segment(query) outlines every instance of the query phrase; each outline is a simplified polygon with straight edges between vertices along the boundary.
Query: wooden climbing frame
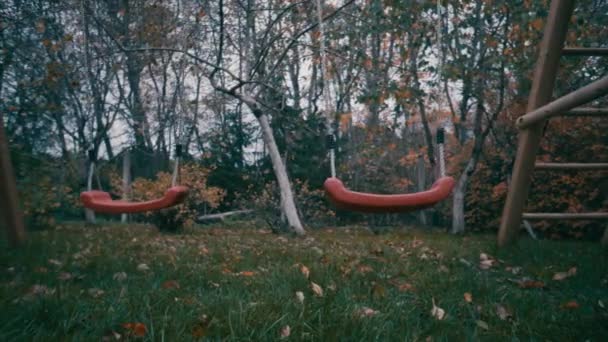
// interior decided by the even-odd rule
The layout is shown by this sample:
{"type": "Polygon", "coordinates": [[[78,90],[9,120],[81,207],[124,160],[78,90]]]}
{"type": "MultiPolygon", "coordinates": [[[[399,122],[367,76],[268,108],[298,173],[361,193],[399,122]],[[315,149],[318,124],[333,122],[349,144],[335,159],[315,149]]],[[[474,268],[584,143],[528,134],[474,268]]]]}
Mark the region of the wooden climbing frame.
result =
{"type": "MultiPolygon", "coordinates": [[[[608,75],[586,86],[555,100],[551,101],[561,55],[604,56],[608,55],[608,48],[585,48],[575,47],[563,48],[569,20],[574,10],[574,0],[552,0],[536,66],[526,114],[517,120],[517,126],[520,130],[518,145],[512,178],[502,216],[498,237],[498,245],[503,246],[513,241],[517,236],[523,219],[608,219],[608,213],[523,213],[534,169],[568,170],[575,169],[589,170],[608,169],[608,163],[583,164],[579,163],[537,163],[536,158],[545,122],[553,116],[608,116],[608,108],[576,108],[592,101],[597,98],[608,94],[608,75]]],[[[608,236],[608,230],[604,235],[608,236]]]]}

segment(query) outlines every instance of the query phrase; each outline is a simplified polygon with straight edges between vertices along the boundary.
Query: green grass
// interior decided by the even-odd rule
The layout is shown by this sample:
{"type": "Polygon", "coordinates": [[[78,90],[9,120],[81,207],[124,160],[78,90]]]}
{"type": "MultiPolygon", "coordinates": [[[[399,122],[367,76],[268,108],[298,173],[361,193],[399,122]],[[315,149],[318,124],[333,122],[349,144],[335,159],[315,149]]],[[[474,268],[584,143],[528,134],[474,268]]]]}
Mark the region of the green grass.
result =
{"type": "Polygon", "coordinates": [[[111,340],[112,332],[120,333],[121,339],[138,339],[128,334],[122,324],[140,322],[148,328],[144,340],[184,341],[201,335],[210,340],[277,340],[282,327],[290,325],[290,340],[341,340],[362,341],[467,340],[608,341],[608,252],[597,243],[585,242],[520,240],[514,247],[496,250],[494,236],[482,235],[452,236],[442,232],[404,231],[376,235],[364,229],[342,228],[314,231],[304,238],[278,236],[244,223],[234,223],[230,225],[200,228],[181,234],[161,234],[149,227],[120,225],[92,228],[73,224],[56,230],[31,233],[29,245],[19,250],[9,250],[2,241],[0,256],[0,340],[111,340]],[[486,271],[479,268],[479,253],[486,253],[499,260],[497,264],[486,271]],[[515,281],[525,277],[544,282],[543,289],[523,289],[515,281]],[[560,282],[552,280],[553,274],[577,266],[577,274],[560,282]],[[431,317],[432,298],[448,314],[442,321],[431,317]],[[359,317],[358,311],[365,307],[380,311],[372,317],[359,317]],[[322,297],[314,296],[309,281],[319,284],[325,292],[322,297]],[[498,305],[513,313],[511,318],[501,319],[497,313],[498,305]],[[310,268],[310,281],[300,272],[300,263],[310,268]],[[40,294],[32,294],[32,285],[45,285],[40,294]],[[563,304],[575,300],[579,308],[565,309],[563,304]],[[295,291],[302,291],[305,296],[303,304],[296,299],[295,291]],[[467,303],[463,296],[466,291],[472,294],[473,302],[467,303]],[[508,267],[521,267],[520,274],[513,274],[508,267]],[[149,266],[149,271],[137,270],[140,263],[149,266]],[[117,279],[120,272],[126,272],[126,280],[117,279]],[[253,276],[238,274],[245,271],[255,272],[253,276]]]}

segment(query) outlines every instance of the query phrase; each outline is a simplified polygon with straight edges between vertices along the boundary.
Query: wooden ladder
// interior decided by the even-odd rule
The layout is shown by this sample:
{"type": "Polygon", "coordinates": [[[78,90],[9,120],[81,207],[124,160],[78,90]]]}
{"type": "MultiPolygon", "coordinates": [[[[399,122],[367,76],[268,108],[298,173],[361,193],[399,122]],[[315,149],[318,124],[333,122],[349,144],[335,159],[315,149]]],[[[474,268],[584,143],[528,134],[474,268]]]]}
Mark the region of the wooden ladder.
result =
{"type": "MultiPolygon", "coordinates": [[[[593,170],[608,169],[608,163],[545,163],[535,162],[545,121],[554,116],[599,116],[608,117],[608,108],[597,109],[580,107],[608,93],[608,75],[592,83],[555,100],[551,101],[552,94],[560,61],[561,55],[608,56],[608,48],[564,48],[568,24],[574,8],[574,0],[552,0],[545,27],[535,71],[526,114],[519,118],[516,123],[520,131],[518,145],[512,178],[502,216],[498,237],[498,245],[503,246],[511,242],[517,237],[522,221],[528,219],[608,219],[608,212],[584,213],[523,213],[534,169],[565,170],[579,169],[584,170],[593,170]]],[[[608,231],[603,239],[607,239],[608,231]]]]}

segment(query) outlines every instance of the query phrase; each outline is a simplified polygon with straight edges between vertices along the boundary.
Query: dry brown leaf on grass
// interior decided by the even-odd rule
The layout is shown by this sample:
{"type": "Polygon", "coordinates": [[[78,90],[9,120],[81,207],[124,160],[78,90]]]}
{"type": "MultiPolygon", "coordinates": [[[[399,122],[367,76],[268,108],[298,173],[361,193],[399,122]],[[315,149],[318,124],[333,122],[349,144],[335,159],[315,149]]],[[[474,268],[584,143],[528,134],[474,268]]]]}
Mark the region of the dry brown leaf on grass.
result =
{"type": "Polygon", "coordinates": [[[242,271],[237,274],[244,277],[251,277],[255,276],[256,273],[253,271],[242,271]]]}
{"type": "Polygon", "coordinates": [[[295,295],[298,302],[302,304],[304,301],[305,297],[303,292],[301,291],[296,291],[295,295]]]}
{"type": "Polygon", "coordinates": [[[194,325],[191,331],[192,336],[197,339],[203,338],[207,333],[212,320],[208,315],[202,314],[204,315],[199,316],[198,320],[194,325]]]}
{"type": "Polygon", "coordinates": [[[132,336],[139,337],[143,337],[145,336],[147,332],[147,328],[145,324],[138,322],[134,323],[123,323],[122,326],[125,330],[127,334],[132,336]]]}
{"type": "Polygon", "coordinates": [[[17,301],[22,300],[29,301],[35,299],[36,297],[49,296],[55,294],[56,290],[53,288],[49,288],[45,285],[35,284],[28,289],[25,295],[20,298],[15,300],[14,302],[19,302],[17,301]]]}
{"type": "Polygon", "coordinates": [[[373,268],[370,266],[362,264],[359,264],[357,267],[357,271],[362,274],[367,274],[365,273],[373,272],[373,268]]]}
{"type": "Polygon", "coordinates": [[[98,288],[91,288],[87,290],[87,291],[90,296],[94,298],[98,298],[104,295],[105,293],[105,291],[98,288]]]}
{"type": "Polygon", "coordinates": [[[571,310],[578,309],[580,306],[578,302],[574,300],[572,300],[562,304],[561,307],[563,309],[567,309],[571,310]]]}
{"type": "Polygon", "coordinates": [[[142,263],[138,265],[137,268],[138,271],[143,272],[149,271],[150,269],[148,265],[144,263],[142,263]]]}
{"type": "Polygon", "coordinates": [[[280,329],[280,336],[282,339],[285,338],[289,337],[291,333],[291,329],[289,325],[286,325],[280,329]]]}
{"type": "Polygon", "coordinates": [[[437,306],[436,306],[434,298],[432,298],[432,307],[431,314],[435,319],[439,320],[443,320],[445,317],[445,310],[437,306]]]}
{"type": "Polygon", "coordinates": [[[508,320],[512,318],[513,316],[511,311],[502,305],[498,304],[496,306],[496,315],[502,320],[508,320]]]}
{"type": "Polygon", "coordinates": [[[558,281],[560,281],[573,276],[576,275],[577,271],[577,268],[575,267],[571,267],[568,271],[555,273],[552,279],[558,281]]]}
{"type": "Polygon", "coordinates": [[[508,281],[512,282],[518,285],[520,288],[525,289],[542,289],[546,287],[546,285],[544,282],[527,278],[524,278],[520,279],[508,279],[508,281]]]}
{"type": "Polygon", "coordinates": [[[165,289],[179,289],[180,287],[180,285],[178,281],[174,280],[168,280],[162,283],[162,288],[165,289]]]}
{"type": "Polygon", "coordinates": [[[468,292],[465,292],[463,296],[464,296],[464,300],[468,303],[472,303],[473,299],[472,298],[472,294],[468,292]]]}
{"type": "Polygon", "coordinates": [[[61,267],[63,265],[62,262],[59,261],[55,259],[49,259],[48,262],[50,264],[57,267],[61,267]]]}
{"type": "Polygon", "coordinates": [[[355,311],[355,316],[359,318],[372,317],[380,313],[379,311],[372,309],[368,307],[363,307],[355,311]]]}
{"type": "Polygon", "coordinates": [[[507,266],[505,269],[505,271],[509,272],[515,275],[521,273],[522,268],[518,266],[516,267],[511,266],[507,266]]]}
{"type": "Polygon", "coordinates": [[[116,341],[120,341],[122,339],[122,335],[117,332],[113,330],[109,331],[107,331],[102,338],[102,342],[116,341]]]}
{"type": "Polygon", "coordinates": [[[70,280],[74,278],[72,274],[68,272],[62,272],[58,275],[57,279],[62,281],[66,281],[70,280]]]}
{"type": "Polygon", "coordinates": [[[323,289],[317,284],[313,282],[311,282],[310,285],[311,289],[313,292],[315,296],[322,297],[323,295],[323,289]]]}
{"type": "Polygon", "coordinates": [[[480,258],[479,267],[484,270],[485,270],[489,269],[495,265],[496,265],[497,261],[485,253],[482,253],[481,252],[479,260],[480,258]]]}
{"type": "Polygon", "coordinates": [[[310,273],[310,272],[309,268],[302,264],[300,266],[300,272],[307,278],[305,279],[309,279],[310,273]]]}

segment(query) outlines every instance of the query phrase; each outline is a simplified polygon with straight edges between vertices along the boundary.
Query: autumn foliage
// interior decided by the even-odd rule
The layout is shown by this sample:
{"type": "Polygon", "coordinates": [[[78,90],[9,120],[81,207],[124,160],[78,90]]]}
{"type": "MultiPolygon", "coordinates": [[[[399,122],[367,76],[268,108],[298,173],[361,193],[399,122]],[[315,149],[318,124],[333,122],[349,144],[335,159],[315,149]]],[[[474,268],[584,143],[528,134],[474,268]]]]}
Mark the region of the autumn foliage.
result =
{"type": "MultiPolygon", "coordinates": [[[[179,183],[189,188],[189,193],[187,198],[184,203],[175,207],[165,209],[160,211],[143,213],[143,217],[159,226],[158,227],[163,230],[178,230],[183,226],[191,226],[195,221],[197,216],[211,209],[217,208],[220,204],[225,194],[224,190],[217,187],[207,186],[207,177],[210,171],[209,169],[194,163],[186,163],[181,166],[179,183]]],[[[154,180],[139,178],[134,180],[131,186],[131,196],[133,201],[144,201],[158,198],[163,196],[167,189],[171,187],[172,175],[166,172],[159,172],[154,180]]],[[[117,194],[122,194],[122,180],[115,175],[112,179],[113,190],[117,194]]]]}

